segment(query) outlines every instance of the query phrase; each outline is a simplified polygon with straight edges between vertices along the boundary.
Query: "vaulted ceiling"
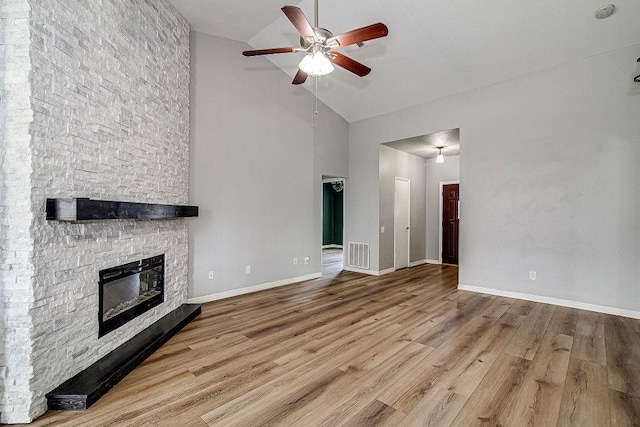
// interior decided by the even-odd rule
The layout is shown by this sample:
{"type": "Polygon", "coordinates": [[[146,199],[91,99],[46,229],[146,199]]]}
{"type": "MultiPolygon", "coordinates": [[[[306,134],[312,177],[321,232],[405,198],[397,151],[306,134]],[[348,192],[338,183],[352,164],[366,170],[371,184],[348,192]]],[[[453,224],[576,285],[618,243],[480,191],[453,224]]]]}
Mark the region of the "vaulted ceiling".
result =
{"type": "MultiPolygon", "coordinates": [[[[318,78],[318,97],[350,122],[398,110],[602,53],[640,43],[640,0],[615,0],[616,12],[609,18],[600,21],[594,17],[596,9],[603,5],[602,0],[393,0],[319,0],[319,25],[337,34],[377,22],[384,22],[390,30],[387,37],[367,42],[364,47],[350,46],[339,51],[372,68],[368,76],[361,78],[339,68],[327,76],[318,78]]],[[[280,9],[287,0],[171,0],[196,31],[246,42],[256,49],[299,45],[299,35],[280,9]]],[[[268,55],[269,60],[293,78],[303,53],[268,55]]],[[[288,3],[300,7],[313,25],[313,0],[288,3]]],[[[261,67],[256,58],[243,58],[248,69],[261,67]]],[[[636,58],[629,58],[630,72],[634,71],[636,58]]],[[[311,91],[313,79],[308,79],[305,85],[311,91]]]]}

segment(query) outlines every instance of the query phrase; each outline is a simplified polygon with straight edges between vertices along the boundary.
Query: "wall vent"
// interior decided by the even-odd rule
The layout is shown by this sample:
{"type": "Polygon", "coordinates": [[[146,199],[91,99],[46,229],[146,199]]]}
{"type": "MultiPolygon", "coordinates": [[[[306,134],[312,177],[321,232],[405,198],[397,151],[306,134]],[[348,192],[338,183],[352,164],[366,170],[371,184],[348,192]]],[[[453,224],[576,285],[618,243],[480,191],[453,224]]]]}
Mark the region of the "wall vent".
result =
{"type": "Polygon", "coordinates": [[[363,269],[370,269],[369,258],[369,244],[365,243],[349,242],[348,247],[348,266],[363,269]]]}

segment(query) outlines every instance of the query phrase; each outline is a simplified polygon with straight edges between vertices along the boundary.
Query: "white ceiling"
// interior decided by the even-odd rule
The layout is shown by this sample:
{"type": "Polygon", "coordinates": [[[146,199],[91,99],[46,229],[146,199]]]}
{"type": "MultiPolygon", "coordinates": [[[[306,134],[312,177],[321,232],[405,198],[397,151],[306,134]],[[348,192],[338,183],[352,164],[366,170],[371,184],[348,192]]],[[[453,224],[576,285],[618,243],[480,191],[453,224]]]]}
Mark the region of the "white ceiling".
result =
{"type": "MultiPolygon", "coordinates": [[[[373,69],[367,77],[360,78],[340,68],[329,75],[318,79],[318,97],[350,122],[386,113],[581,59],[608,51],[640,43],[640,0],[615,0],[617,11],[609,19],[597,20],[594,16],[596,9],[605,3],[601,0],[394,0],[319,0],[319,24],[337,34],[377,22],[383,22],[390,28],[388,37],[367,42],[364,48],[346,47],[342,52],[373,69]]],[[[247,42],[256,49],[299,45],[299,35],[280,10],[287,0],[171,0],[196,31],[247,42]]],[[[303,53],[268,55],[270,60],[293,78],[303,53]]],[[[289,3],[301,8],[313,25],[313,0],[289,3]]],[[[255,58],[245,58],[247,68],[260,67],[255,58]]],[[[636,70],[636,58],[629,58],[629,69],[636,70]]],[[[304,84],[310,91],[312,78],[304,84]]]]}
{"type": "Polygon", "coordinates": [[[382,144],[398,150],[406,152],[413,155],[427,159],[436,158],[439,152],[438,147],[442,148],[442,154],[445,156],[454,156],[460,154],[460,131],[458,127],[457,129],[446,130],[434,133],[387,142],[382,144]]]}
{"type": "Polygon", "coordinates": [[[170,0],[191,25],[192,29],[199,32],[245,42],[263,28],[284,14],[280,10],[285,0],[262,0],[258,1],[238,0],[170,0]]]}

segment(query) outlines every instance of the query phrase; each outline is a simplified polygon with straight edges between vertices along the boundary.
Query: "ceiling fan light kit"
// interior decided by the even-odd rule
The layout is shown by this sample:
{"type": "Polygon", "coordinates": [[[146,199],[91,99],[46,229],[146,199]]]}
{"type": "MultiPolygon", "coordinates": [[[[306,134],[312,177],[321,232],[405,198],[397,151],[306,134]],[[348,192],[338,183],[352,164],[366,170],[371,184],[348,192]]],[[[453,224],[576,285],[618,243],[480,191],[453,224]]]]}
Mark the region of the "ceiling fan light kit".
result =
{"type": "Polygon", "coordinates": [[[366,76],[372,69],[336,51],[336,49],[378,38],[388,36],[388,28],[382,23],[377,23],[334,36],[330,31],[319,27],[317,21],[317,0],[315,4],[315,27],[311,26],[301,9],[295,6],[285,6],[281,9],[294,26],[300,35],[300,47],[292,47],[252,50],[242,52],[244,56],[252,56],[298,52],[303,52],[307,53],[299,64],[299,69],[292,83],[303,84],[308,76],[316,77],[330,74],[334,69],[334,64],[351,72],[361,77],[366,76]]]}
{"type": "Polygon", "coordinates": [[[299,65],[299,69],[306,73],[306,74],[310,76],[315,77],[326,75],[334,71],[334,67],[329,59],[320,51],[316,51],[315,53],[310,53],[305,56],[302,60],[299,65]]]}

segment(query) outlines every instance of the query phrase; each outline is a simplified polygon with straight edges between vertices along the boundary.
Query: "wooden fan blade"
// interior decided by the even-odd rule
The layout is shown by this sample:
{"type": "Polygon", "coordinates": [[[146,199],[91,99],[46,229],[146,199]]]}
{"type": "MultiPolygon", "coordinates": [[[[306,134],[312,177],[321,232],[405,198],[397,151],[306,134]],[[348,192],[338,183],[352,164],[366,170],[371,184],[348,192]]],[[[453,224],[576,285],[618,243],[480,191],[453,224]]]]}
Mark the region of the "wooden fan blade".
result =
{"type": "Polygon", "coordinates": [[[256,50],[243,51],[242,54],[245,56],[253,56],[271,54],[290,53],[294,51],[294,49],[290,47],[285,47],[287,48],[276,48],[256,50]]]}
{"type": "Polygon", "coordinates": [[[386,25],[382,23],[378,23],[350,31],[327,39],[326,44],[329,45],[334,41],[338,42],[340,46],[346,46],[386,36],[388,35],[388,29],[386,25]]]}
{"type": "Polygon", "coordinates": [[[298,69],[297,73],[292,82],[292,84],[296,85],[303,84],[306,80],[308,76],[305,72],[299,69],[298,69]]]}
{"type": "Polygon", "coordinates": [[[333,63],[361,77],[363,77],[370,73],[371,69],[368,67],[348,57],[337,52],[331,52],[330,55],[332,56],[336,55],[333,59],[333,63]]]}
{"type": "Polygon", "coordinates": [[[315,33],[312,27],[307,19],[301,9],[295,6],[285,6],[281,8],[281,9],[292,23],[300,35],[304,38],[310,38],[314,41],[317,41],[315,33]]]}

